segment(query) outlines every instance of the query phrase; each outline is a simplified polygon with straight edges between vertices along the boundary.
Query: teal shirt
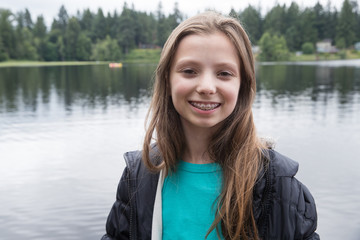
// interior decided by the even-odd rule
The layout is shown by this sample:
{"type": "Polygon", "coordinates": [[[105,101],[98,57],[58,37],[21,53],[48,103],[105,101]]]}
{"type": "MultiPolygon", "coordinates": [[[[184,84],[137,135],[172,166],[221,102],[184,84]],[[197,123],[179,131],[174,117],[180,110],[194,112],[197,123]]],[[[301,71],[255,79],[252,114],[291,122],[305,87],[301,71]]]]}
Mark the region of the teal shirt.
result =
{"type": "MultiPolygon", "coordinates": [[[[190,239],[195,240],[204,239],[215,218],[216,201],[221,191],[222,183],[222,173],[221,168],[217,163],[203,164],[194,164],[182,161],[179,161],[177,171],[169,175],[165,178],[162,190],[162,204],[163,240],[190,239]]],[[[212,240],[218,239],[215,228],[210,234],[207,239],[212,240]]]]}

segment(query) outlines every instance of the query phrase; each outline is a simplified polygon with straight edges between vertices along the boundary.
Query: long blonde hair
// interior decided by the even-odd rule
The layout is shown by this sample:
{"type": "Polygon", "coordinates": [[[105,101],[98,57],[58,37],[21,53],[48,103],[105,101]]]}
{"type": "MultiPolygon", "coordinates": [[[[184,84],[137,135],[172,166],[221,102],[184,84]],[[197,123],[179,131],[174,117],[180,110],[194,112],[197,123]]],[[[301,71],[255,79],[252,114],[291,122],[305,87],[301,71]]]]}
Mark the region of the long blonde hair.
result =
{"type": "Polygon", "coordinates": [[[220,222],[223,236],[227,239],[258,239],[258,235],[252,207],[253,188],[257,180],[259,172],[262,166],[261,160],[263,147],[256,134],[251,107],[256,93],[256,84],[254,62],[250,41],[245,31],[237,20],[212,12],[207,12],[185,20],[172,32],[164,46],[158,66],[156,70],[152,101],[147,117],[150,121],[147,127],[143,148],[143,159],[147,167],[152,171],[164,170],[170,172],[175,170],[177,159],[181,158],[185,145],[184,135],[179,116],[175,109],[170,96],[170,82],[169,75],[174,56],[181,40],[186,36],[193,34],[210,34],[216,32],[222,32],[231,40],[235,47],[240,61],[241,84],[236,105],[234,111],[223,121],[222,125],[212,137],[208,149],[211,160],[220,164],[223,171],[223,184],[222,191],[219,197],[215,219],[207,234],[215,229],[219,234],[219,224],[220,222]],[[155,138],[158,154],[163,161],[155,163],[149,155],[153,155],[151,142],[155,138]]]}

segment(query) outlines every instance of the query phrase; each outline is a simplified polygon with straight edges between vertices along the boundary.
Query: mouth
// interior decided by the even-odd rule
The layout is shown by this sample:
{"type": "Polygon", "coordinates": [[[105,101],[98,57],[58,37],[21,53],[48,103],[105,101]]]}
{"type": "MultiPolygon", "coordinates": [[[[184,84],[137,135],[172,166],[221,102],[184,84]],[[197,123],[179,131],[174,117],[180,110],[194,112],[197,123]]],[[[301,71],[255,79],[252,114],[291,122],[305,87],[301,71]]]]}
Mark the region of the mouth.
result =
{"type": "Polygon", "coordinates": [[[194,107],[201,110],[205,111],[209,111],[213,110],[217,108],[222,104],[218,103],[210,103],[196,102],[190,101],[189,103],[194,107]]]}

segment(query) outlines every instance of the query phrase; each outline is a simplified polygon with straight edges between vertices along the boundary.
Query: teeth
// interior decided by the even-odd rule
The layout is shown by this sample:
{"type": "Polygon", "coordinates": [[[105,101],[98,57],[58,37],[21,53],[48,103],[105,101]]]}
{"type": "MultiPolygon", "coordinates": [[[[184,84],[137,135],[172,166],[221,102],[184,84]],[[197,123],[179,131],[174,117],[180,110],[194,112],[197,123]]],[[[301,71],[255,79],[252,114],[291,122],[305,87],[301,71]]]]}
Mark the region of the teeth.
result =
{"type": "Polygon", "coordinates": [[[219,106],[221,104],[217,103],[207,103],[209,104],[201,103],[191,102],[191,106],[192,105],[197,108],[202,110],[209,111],[207,110],[212,110],[219,106]]]}

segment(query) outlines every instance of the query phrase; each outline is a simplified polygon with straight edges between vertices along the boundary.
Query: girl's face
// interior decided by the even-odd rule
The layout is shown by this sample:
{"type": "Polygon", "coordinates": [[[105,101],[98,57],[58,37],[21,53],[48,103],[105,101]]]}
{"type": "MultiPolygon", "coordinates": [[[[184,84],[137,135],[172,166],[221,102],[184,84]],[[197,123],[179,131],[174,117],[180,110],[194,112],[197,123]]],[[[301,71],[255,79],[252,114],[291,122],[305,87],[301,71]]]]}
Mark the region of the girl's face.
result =
{"type": "Polygon", "coordinates": [[[183,126],[190,129],[201,128],[211,128],[217,125],[230,115],[233,111],[237,101],[240,84],[240,64],[236,49],[230,40],[223,33],[217,32],[212,34],[200,35],[192,34],[181,40],[175,55],[170,71],[170,79],[171,95],[174,106],[176,110],[180,115],[183,126]]]}

